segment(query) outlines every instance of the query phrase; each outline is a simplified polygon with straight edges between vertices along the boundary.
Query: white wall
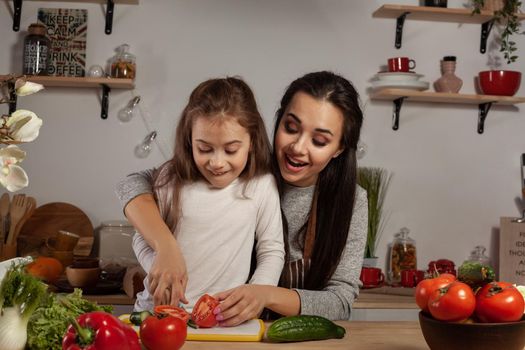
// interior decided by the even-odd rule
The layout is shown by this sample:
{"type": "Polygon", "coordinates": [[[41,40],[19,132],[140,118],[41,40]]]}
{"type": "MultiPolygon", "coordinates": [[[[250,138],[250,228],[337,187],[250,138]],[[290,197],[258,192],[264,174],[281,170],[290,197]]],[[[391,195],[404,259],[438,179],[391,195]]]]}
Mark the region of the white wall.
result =
{"type": "MultiPolygon", "coordinates": [[[[169,155],[172,147],[173,128],[191,90],[205,78],[228,75],[241,75],[253,88],[270,131],[279,99],[286,86],[295,78],[309,71],[327,69],[341,73],[353,81],[361,95],[366,117],[362,137],[369,149],[360,164],[387,168],[395,174],[385,204],[390,217],[379,246],[380,264],[384,267],[387,245],[402,226],[409,227],[418,247],[419,267],[424,268],[430,259],[448,258],[460,264],[476,244],[486,244],[493,259],[497,257],[496,235],[500,216],[519,216],[515,200],[520,193],[519,155],[525,152],[523,105],[516,108],[493,107],[488,116],[483,135],[477,135],[477,106],[405,103],[401,111],[400,130],[391,130],[392,103],[371,101],[366,97],[369,80],[391,56],[407,55],[418,61],[416,71],[432,82],[440,76],[439,61],[444,55],[456,55],[458,59],[457,75],[464,80],[463,93],[474,93],[474,78],[479,71],[488,69],[488,55],[479,54],[480,25],[406,21],[402,49],[394,48],[395,20],[372,18],[372,12],[385,1],[301,0],[141,0],[139,6],[116,5],[113,34],[105,35],[102,5],[76,2],[24,1],[21,25],[22,30],[35,21],[38,7],[86,8],[89,12],[87,65],[104,64],[119,44],[128,43],[138,58],[138,72],[135,91],[112,91],[108,121],[100,119],[99,91],[92,89],[49,88],[45,92],[19,99],[19,107],[33,110],[45,120],[39,139],[22,147],[29,152],[23,165],[30,177],[30,184],[25,192],[35,197],[40,204],[58,201],[70,202],[85,210],[96,227],[104,220],[123,218],[113,190],[115,183],[127,173],[156,165],[164,161],[158,147],[144,160],[134,157],[133,149],[147,134],[144,122],[139,117],[124,125],[115,118],[118,111],[135,93],[142,96],[141,106],[169,155]]],[[[11,1],[0,3],[0,74],[21,72],[21,43],[25,34],[11,31],[11,1]]],[[[516,38],[521,58],[509,68],[523,71],[525,66],[525,37],[516,38]]],[[[448,7],[463,7],[463,0],[451,1],[448,7]]],[[[398,1],[416,5],[418,1],[398,1]]],[[[517,95],[525,95],[524,86],[517,95]]]]}

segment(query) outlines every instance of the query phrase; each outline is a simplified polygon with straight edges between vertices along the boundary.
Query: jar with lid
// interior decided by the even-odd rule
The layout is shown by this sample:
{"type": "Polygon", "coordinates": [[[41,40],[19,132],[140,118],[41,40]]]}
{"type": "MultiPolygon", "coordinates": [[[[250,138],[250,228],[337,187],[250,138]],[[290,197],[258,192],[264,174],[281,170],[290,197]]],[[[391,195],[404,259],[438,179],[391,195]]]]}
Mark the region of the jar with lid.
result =
{"type": "Polygon", "coordinates": [[[28,29],[28,34],[24,40],[23,63],[23,74],[32,75],[48,75],[47,71],[49,67],[49,63],[51,55],[50,53],[51,49],[51,41],[46,35],[47,29],[43,24],[37,23],[32,23],[28,29]]]}
{"type": "Polygon", "coordinates": [[[485,254],[486,249],[483,245],[479,245],[474,248],[470,255],[465,262],[479,262],[485,265],[492,267],[491,261],[489,257],[485,254]]]}
{"type": "Polygon", "coordinates": [[[414,240],[409,237],[409,229],[404,226],[396,236],[392,244],[390,254],[390,269],[389,273],[390,283],[394,285],[400,283],[401,279],[401,271],[406,270],[417,269],[416,244],[414,240]]]}
{"type": "Polygon", "coordinates": [[[112,220],[103,222],[97,231],[96,236],[97,243],[96,246],[101,263],[111,263],[121,265],[128,265],[136,263],[136,258],[132,248],[132,238],[135,232],[134,227],[129,222],[122,220],[112,220]]]}
{"type": "Polygon", "coordinates": [[[111,77],[116,78],[134,79],[136,75],[136,65],[135,61],[136,59],[134,55],[128,52],[129,48],[129,44],[123,44],[116,49],[117,53],[110,61],[110,73],[111,77]]]}

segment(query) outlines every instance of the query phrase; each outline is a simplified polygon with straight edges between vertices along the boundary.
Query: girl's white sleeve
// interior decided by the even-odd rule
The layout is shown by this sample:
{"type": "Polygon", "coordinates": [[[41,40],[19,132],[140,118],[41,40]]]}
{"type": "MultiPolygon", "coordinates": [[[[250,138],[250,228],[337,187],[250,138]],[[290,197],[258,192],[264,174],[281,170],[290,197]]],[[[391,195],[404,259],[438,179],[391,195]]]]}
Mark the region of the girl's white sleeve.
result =
{"type": "Polygon", "coordinates": [[[255,284],[277,285],[279,281],[284,263],[284,256],[283,229],[279,195],[274,177],[271,175],[266,175],[260,178],[260,182],[256,187],[256,195],[259,205],[257,217],[256,232],[256,256],[257,264],[253,276],[248,283],[255,284]]]}

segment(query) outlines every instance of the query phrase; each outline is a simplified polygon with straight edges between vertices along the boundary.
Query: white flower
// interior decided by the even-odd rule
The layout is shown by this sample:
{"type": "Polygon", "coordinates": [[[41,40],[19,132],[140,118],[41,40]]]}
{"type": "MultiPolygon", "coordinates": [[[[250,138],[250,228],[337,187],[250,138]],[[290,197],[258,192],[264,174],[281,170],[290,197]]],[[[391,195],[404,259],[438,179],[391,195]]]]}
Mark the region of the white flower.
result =
{"type": "Polygon", "coordinates": [[[20,163],[25,158],[26,152],[14,145],[10,145],[10,146],[0,149],[0,184],[8,190],[8,191],[13,192],[17,191],[28,186],[28,178],[26,172],[16,163],[20,163]]]}
{"type": "Polygon", "coordinates": [[[20,96],[25,96],[30,95],[44,89],[44,86],[40,84],[26,81],[22,78],[20,78],[16,80],[15,85],[15,90],[17,95],[20,96]]]}
{"type": "Polygon", "coordinates": [[[15,131],[9,134],[15,141],[24,142],[30,142],[34,140],[38,137],[40,128],[43,122],[34,112],[28,110],[20,109],[12,113],[11,116],[7,119],[6,126],[11,130],[15,131]],[[19,128],[16,127],[16,124],[26,117],[30,117],[29,121],[19,128]]]}

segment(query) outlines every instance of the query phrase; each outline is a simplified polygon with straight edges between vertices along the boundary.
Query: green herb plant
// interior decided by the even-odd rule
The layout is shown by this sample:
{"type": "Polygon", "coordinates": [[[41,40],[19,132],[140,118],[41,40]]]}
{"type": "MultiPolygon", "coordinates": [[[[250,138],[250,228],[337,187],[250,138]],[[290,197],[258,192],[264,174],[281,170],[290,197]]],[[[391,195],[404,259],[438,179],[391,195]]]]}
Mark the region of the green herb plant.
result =
{"type": "MultiPolygon", "coordinates": [[[[516,53],[517,49],[515,41],[511,40],[511,36],[515,34],[523,34],[520,30],[521,23],[518,17],[518,12],[522,4],[520,0],[503,0],[503,7],[499,10],[494,11],[493,17],[493,21],[503,26],[503,30],[501,34],[500,52],[502,52],[508,64],[516,61],[518,57],[516,53]]],[[[472,14],[480,14],[486,0],[472,0],[473,9],[472,14]]]]}
{"type": "Polygon", "coordinates": [[[384,228],[385,222],[385,218],[383,214],[383,207],[384,201],[392,176],[386,169],[375,167],[361,167],[358,169],[357,182],[367,192],[368,206],[368,229],[364,258],[376,258],[375,254],[378,242],[384,228]]]}

